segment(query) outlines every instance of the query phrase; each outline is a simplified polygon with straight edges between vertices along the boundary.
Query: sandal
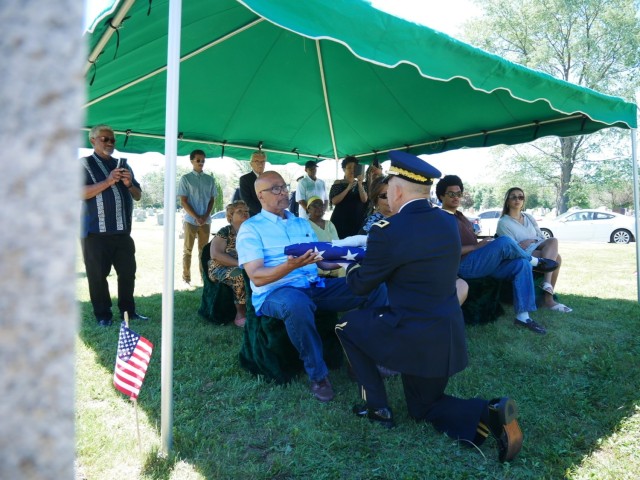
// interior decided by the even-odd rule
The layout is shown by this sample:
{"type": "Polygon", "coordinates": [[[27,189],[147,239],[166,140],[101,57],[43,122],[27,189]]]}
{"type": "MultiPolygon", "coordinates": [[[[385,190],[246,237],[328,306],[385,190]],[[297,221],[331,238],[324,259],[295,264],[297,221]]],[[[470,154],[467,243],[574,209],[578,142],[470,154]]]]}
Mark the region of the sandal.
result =
{"type": "Polygon", "coordinates": [[[551,295],[555,294],[554,293],[554,290],[552,285],[548,282],[544,282],[538,286],[545,292],[551,295]]]}
{"type": "Polygon", "coordinates": [[[564,313],[568,313],[572,312],[572,309],[563,304],[559,303],[558,303],[548,309],[564,313]]]}

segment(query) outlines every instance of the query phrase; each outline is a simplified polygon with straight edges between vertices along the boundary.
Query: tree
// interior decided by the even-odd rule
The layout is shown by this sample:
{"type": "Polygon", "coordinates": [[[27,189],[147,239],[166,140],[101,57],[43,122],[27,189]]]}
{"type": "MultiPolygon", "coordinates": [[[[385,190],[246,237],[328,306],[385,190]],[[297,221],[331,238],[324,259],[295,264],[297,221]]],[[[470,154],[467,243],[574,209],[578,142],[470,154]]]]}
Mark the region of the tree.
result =
{"type": "Polygon", "coordinates": [[[590,173],[586,176],[585,180],[593,186],[593,197],[596,202],[614,210],[632,207],[633,203],[633,191],[632,158],[618,158],[616,159],[596,162],[592,165],[590,173]]]}
{"type": "MultiPolygon", "coordinates": [[[[483,17],[468,24],[465,29],[467,40],[484,49],[526,66],[541,70],[561,79],[602,92],[620,96],[632,101],[635,90],[640,86],[640,19],[637,14],[640,1],[632,0],[483,0],[476,3],[485,12],[483,17]]],[[[603,138],[616,133],[605,133],[592,135],[539,140],[520,150],[533,150],[534,154],[528,155],[530,168],[544,161],[544,167],[536,170],[546,172],[547,182],[552,176],[556,187],[556,203],[559,212],[565,212],[571,199],[570,191],[574,169],[579,168],[588,159],[588,154],[599,150],[603,138]]]]}
{"type": "Polygon", "coordinates": [[[475,202],[474,201],[473,191],[471,190],[465,190],[462,198],[460,202],[461,207],[466,210],[473,207],[475,202]]]}
{"type": "MultiPolygon", "coordinates": [[[[140,182],[142,187],[143,193],[141,200],[141,206],[145,207],[162,208],[164,204],[164,191],[165,173],[164,169],[160,169],[148,173],[142,177],[140,182]]],[[[177,186],[181,176],[192,170],[182,167],[178,167],[176,173],[176,184],[177,186]]],[[[176,196],[176,208],[180,206],[180,202],[176,196]]]]}
{"type": "Polygon", "coordinates": [[[155,208],[162,208],[164,201],[164,170],[156,170],[150,172],[143,176],[140,182],[142,189],[142,197],[140,203],[142,207],[146,208],[150,207],[155,208]]]}

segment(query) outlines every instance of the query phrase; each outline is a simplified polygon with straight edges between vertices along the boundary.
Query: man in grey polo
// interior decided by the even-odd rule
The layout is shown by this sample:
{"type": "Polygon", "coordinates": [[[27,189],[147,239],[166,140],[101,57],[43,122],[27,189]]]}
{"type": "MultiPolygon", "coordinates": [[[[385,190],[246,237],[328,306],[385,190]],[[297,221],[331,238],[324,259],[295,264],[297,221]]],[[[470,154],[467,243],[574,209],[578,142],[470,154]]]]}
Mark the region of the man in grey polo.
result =
{"type": "MultiPolygon", "coordinates": [[[[213,176],[203,172],[205,153],[201,150],[193,150],[189,156],[194,170],[181,177],[177,190],[181,205],[185,212],[183,225],[184,229],[183,264],[183,279],[187,284],[191,284],[191,267],[192,251],[196,236],[198,240],[198,252],[200,252],[209,241],[211,220],[210,216],[217,192],[213,176]]],[[[199,261],[200,271],[202,269],[199,261]]]]}

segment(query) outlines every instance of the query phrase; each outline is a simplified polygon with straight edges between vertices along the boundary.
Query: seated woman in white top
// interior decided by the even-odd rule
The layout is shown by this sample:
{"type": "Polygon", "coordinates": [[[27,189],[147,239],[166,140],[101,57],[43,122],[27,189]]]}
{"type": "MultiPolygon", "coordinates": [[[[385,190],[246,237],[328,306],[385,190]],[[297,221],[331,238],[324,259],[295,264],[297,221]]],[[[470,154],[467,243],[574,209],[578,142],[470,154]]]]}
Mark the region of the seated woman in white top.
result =
{"type": "MultiPolygon", "coordinates": [[[[525,200],[524,191],[518,187],[511,187],[506,194],[502,214],[497,226],[496,232],[498,236],[508,236],[514,239],[522,248],[533,256],[547,258],[556,261],[561,266],[561,257],[558,252],[558,242],[556,238],[545,239],[534,218],[523,211],[525,200]]],[[[544,306],[550,309],[568,314],[572,309],[555,301],[553,297],[555,285],[560,271],[560,266],[555,271],[544,274],[544,280],[540,287],[544,290],[544,306]]]]}

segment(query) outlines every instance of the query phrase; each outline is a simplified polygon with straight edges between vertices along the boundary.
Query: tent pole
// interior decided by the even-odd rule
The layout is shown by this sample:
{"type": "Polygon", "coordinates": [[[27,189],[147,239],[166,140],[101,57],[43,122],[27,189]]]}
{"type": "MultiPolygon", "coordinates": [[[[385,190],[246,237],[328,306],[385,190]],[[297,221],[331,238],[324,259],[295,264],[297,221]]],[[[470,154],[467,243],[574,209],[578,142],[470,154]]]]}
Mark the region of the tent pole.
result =
{"type": "Polygon", "coordinates": [[[637,293],[638,302],[640,303],[640,221],[640,205],[639,192],[638,163],[637,148],[636,129],[631,129],[630,136],[631,134],[632,163],[633,161],[633,179],[634,201],[635,232],[636,256],[636,271],[637,293]]]}
{"type": "Polygon", "coordinates": [[[102,36],[97,43],[90,54],[84,69],[84,74],[86,75],[92,66],[103,51],[106,45],[115,32],[122,24],[123,20],[128,12],[135,2],[135,0],[126,0],[118,10],[111,22],[112,27],[106,29],[102,36]]]}
{"type": "Polygon", "coordinates": [[[337,162],[338,158],[338,153],[335,138],[334,127],[332,121],[332,114],[330,104],[329,106],[328,94],[324,69],[324,66],[321,49],[319,40],[316,40],[316,48],[319,67],[320,77],[321,82],[323,91],[323,96],[327,115],[327,119],[329,131],[331,139],[334,154],[334,158],[337,162]]]}
{"type": "Polygon", "coordinates": [[[173,403],[173,338],[174,316],[174,275],[175,253],[176,176],[178,121],[180,57],[181,7],[182,0],[170,0],[169,9],[166,103],[165,152],[164,230],[163,254],[164,262],[164,275],[162,303],[161,400],[161,453],[168,456],[172,446],[173,403]]]}

